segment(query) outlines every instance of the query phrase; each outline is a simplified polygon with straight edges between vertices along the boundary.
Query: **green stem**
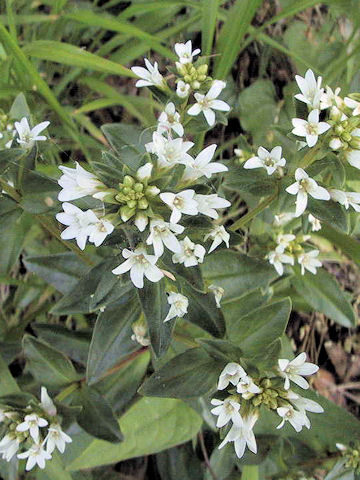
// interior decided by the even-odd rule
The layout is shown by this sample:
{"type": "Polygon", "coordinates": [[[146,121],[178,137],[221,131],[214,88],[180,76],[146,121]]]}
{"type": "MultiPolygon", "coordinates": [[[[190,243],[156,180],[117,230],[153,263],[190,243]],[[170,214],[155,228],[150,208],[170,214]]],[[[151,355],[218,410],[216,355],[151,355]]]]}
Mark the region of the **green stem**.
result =
{"type": "Polygon", "coordinates": [[[76,382],[71,384],[63,390],[55,397],[55,401],[60,402],[61,402],[66,398],[72,393],[78,389],[80,385],[79,382],[76,382]]]}
{"type": "Polygon", "coordinates": [[[278,196],[278,192],[277,190],[274,194],[267,198],[263,201],[256,207],[250,211],[236,222],[228,229],[231,231],[235,231],[243,227],[251,220],[268,207],[278,196]]]}
{"type": "Polygon", "coordinates": [[[4,179],[0,178],[0,183],[2,190],[3,190],[14,200],[19,203],[21,201],[21,197],[15,188],[14,188],[5,181],[4,179]]]}
{"type": "Polygon", "coordinates": [[[320,143],[319,145],[318,143],[315,147],[311,148],[303,158],[299,165],[299,167],[305,169],[311,165],[316,159],[316,157],[321,147],[320,143]]]}

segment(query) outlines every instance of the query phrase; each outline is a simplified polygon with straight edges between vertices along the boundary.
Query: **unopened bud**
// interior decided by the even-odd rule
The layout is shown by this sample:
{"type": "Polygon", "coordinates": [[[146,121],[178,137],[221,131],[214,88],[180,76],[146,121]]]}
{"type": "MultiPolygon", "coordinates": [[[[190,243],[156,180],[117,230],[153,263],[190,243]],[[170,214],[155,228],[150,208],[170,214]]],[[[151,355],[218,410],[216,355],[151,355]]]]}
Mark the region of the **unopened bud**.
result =
{"type": "Polygon", "coordinates": [[[195,90],[199,89],[201,85],[199,81],[195,80],[197,81],[193,81],[191,84],[192,88],[195,90]]]}
{"type": "Polygon", "coordinates": [[[160,189],[158,187],[154,186],[148,186],[145,191],[145,195],[151,197],[153,197],[159,194],[160,193],[160,189]]]}
{"type": "Polygon", "coordinates": [[[341,136],[341,138],[345,141],[349,143],[352,139],[353,138],[350,133],[346,132],[343,132],[341,136]]]}
{"type": "Polygon", "coordinates": [[[136,200],[128,200],[127,202],[127,206],[131,209],[135,209],[135,208],[137,204],[136,200]]]}
{"type": "Polygon", "coordinates": [[[148,200],[147,199],[143,197],[144,198],[141,198],[138,202],[138,208],[144,210],[148,208],[149,204],[148,200]]]}
{"type": "Polygon", "coordinates": [[[135,208],[131,208],[127,206],[129,205],[126,205],[120,208],[120,215],[123,222],[125,222],[129,220],[135,213],[135,208]]]}
{"type": "Polygon", "coordinates": [[[208,65],[206,64],[202,64],[204,65],[199,66],[197,69],[198,74],[202,75],[206,75],[208,71],[208,65]]]}
{"type": "Polygon", "coordinates": [[[352,148],[360,150],[360,137],[355,136],[352,136],[351,141],[350,140],[349,144],[352,148]]]}
{"type": "Polygon", "coordinates": [[[126,175],[123,180],[123,183],[125,187],[131,187],[133,186],[135,182],[133,178],[131,176],[127,175],[126,175]]]}
{"type": "Polygon", "coordinates": [[[332,138],[329,143],[329,147],[333,150],[337,150],[341,149],[343,145],[340,139],[341,138],[335,137],[337,138],[332,138]]]}
{"type": "Polygon", "coordinates": [[[192,79],[190,75],[186,74],[184,77],[184,81],[187,83],[191,83],[192,79]]]}
{"type": "Polygon", "coordinates": [[[143,192],[144,186],[142,183],[135,183],[134,187],[133,187],[136,192],[139,193],[143,192]]]}

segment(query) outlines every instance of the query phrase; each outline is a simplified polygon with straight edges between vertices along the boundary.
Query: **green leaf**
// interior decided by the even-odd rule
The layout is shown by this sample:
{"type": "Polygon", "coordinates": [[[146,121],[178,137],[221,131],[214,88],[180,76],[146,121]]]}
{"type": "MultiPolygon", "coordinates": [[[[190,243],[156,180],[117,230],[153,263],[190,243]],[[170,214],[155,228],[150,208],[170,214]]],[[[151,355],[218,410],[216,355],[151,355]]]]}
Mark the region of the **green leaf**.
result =
{"type": "Polygon", "coordinates": [[[242,469],[242,471],[241,480],[258,480],[259,478],[259,466],[257,465],[244,465],[242,469]]]}
{"type": "Polygon", "coordinates": [[[209,293],[205,294],[197,291],[188,284],[183,281],[182,292],[189,300],[188,312],[184,318],[186,320],[199,326],[204,330],[216,337],[223,337],[225,333],[225,321],[221,309],[217,308],[213,293],[209,293]]]}
{"type": "Polygon", "coordinates": [[[277,276],[276,272],[272,266],[265,262],[231,250],[221,250],[206,257],[202,266],[202,270],[204,277],[209,284],[214,284],[225,289],[224,302],[232,301],[253,290],[267,286],[269,282],[277,276]]]}
{"type": "Polygon", "coordinates": [[[167,304],[164,286],[162,282],[155,283],[146,281],[143,288],[137,290],[142,309],[147,323],[151,346],[158,357],[164,354],[167,350],[171,342],[171,334],[175,321],[175,319],[163,323],[169,310],[169,305],[167,304]]]}
{"type": "Polygon", "coordinates": [[[52,455],[52,459],[46,463],[46,468],[44,471],[37,469],[37,475],[36,479],[39,480],[73,480],[73,479],[70,473],[66,471],[65,467],[63,463],[62,459],[59,454],[55,451],[52,455]]]}
{"type": "Polygon", "coordinates": [[[324,237],[337,247],[346,255],[354,261],[360,266],[360,243],[355,239],[331,227],[330,225],[324,224],[319,234],[324,237]]]}
{"type": "Polygon", "coordinates": [[[119,64],[93,54],[83,49],[67,43],[47,40],[39,40],[27,44],[24,49],[25,53],[39,59],[52,61],[58,63],[111,74],[134,78],[136,76],[128,69],[119,64]]]}
{"type": "Polygon", "coordinates": [[[250,170],[244,169],[242,165],[237,165],[235,166],[231,166],[228,172],[224,176],[225,180],[224,187],[238,192],[248,193],[257,197],[261,197],[273,194],[276,190],[277,183],[275,178],[269,177],[263,169],[250,170]]]}
{"type": "Polygon", "coordinates": [[[40,214],[48,212],[58,207],[57,197],[59,192],[59,186],[54,180],[47,177],[46,176],[34,171],[29,171],[24,178],[22,186],[22,191],[23,195],[21,201],[21,205],[24,210],[30,213],[36,214],[40,214]]]}
{"type": "Polygon", "coordinates": [[[15,380],[12,376],[6,364],[1,355],[0,356],[0,386],[1,396],[13,394],[20,392],[20,390],[15,380]]]}
{"type": "Polygon", "coordinates": [[[9,117],[14,120],[19,120],[24,117],[30,118],[31,113],[25,96],[23,93],[19,93],[16,97],[13,102],[9,113],[9,117]]]}
{"type": "Polygon", "coordinates": [[[19,148],[9,148],[11,149],[0,150],[0,174],[3,174],[9,166],[13,165],[17,166],[19,164],[20,160],[24,155],[24,150],[19,148]]]}
{"type": "Polygon", "coordinates": [[[236,0],[234,4],[227,13],[227,18],[221,30],[216,46],[216,51],[219,56],[215,64],[215,68],[214,77],[220,79],[225,79],[233,66],[237,57],[241,50],[241,44],[256,11],[262,2],[262,0],[236,0]]]}
{"type": "Polygon", "coordinates": [[[24,355],[27,362],[27,366],[31,373],[39,384],[54,388],[61,388],[79,379],[78,376],[72,364],[67,357],[57,350],[51,347],[44,342],[37,339],[29,335],[24,335],[23,342],[24,355]]]}
{"type": "Polygon", "coordinates": [[[32,328],[40,338],[77,362],[78,362],[86,366],[91,338],[91,334],[90,330],[70,330],[62,325],[58,325],[35,323],[32,328]]]}
{"type": "Polygon", "coordinates": [[[305,300],[309,304],[317,311],[323,313],[334,321],[346,327],[352,327],[356,325],[356,321],[353,309],[338,284],[328,272],[322,268],[318,270],[316,275],[306,273],[303,277],[298,271],[292,281],[297,291],[305,300]]]}
{"type": "Polygon", "coordinates": [[[110,405],[104,397],[94,388],[82,385],[81,390],[77,392],[76,399],[80,402],[82,409],[77,419],[77,421],[82,428],[91,435],[100,439],[115,443],[122,441],[123,437],[117,420],[110,405]]]}
{"type": "Polygon", "coordinates": [[[221,370],[226,362],[220,362],[210,358],[201,348],[193,348],[173,358],[148,378],[138,392],[143,395],[150,396],[173,398],[189,398],[198,397],[207,394],[216,387],[216,383],[221,370]]]}
{"type": "Polygon", "coordinates": [[[202,55],[210,55],[212,50],[213,41],[215,32],[217,15],[219,6],[219,0],[202,0],[202,29],[201,33],[202,45],[202,55]]]}
{"type": "Polygon", "coordinates": [[[120,445],[112,445],[106,442],[95,440],[83,447],[79,443],[75,434],[73,438],[73,442],[65,453],[69,470],[76,470],[114,463],[135,457],[153,454],[183,443],[194,437],[201,427],[202,419],[196,412],[180,400],[152,398],[143,398],[128,410],[120,419],[119,423],[125,439],[120,445]],[[80,448],[76,449],[77,444],[80,448]]]}
{"type": "Polygon", "coordinates": [[[120,359],[126,355],[138,349],[139,345],[131,339],[132,330],[131,325],[140,317],[140,308],[139,303],[134,291],[132,290],[123,296],[114,304],[107,308],[104,312],[99,314],[94,329],[88,357],[86,377],[89,384],[96,382],[108,370],[117,364],[120,359]]]}
{"type": "Polygon", "coordinates": [[[75,253],[69,252],[39,256],[27,257],[24,262],[27,270],[36,274],[63,294],[67,294],[73,291],[74,288],[82,276],[84,276],[89,270],[89,268],[75,253]]]}
{"type": "Polygon", "coordinates": [[[348,233],[349,227],[348,221],[348,217],[345,212],[344,208],[337,203],[331,200],[327,201],[316,200],[309,197],[307,209],[310,213],[321,221],[325,222],[338,230],[348,233]]]}

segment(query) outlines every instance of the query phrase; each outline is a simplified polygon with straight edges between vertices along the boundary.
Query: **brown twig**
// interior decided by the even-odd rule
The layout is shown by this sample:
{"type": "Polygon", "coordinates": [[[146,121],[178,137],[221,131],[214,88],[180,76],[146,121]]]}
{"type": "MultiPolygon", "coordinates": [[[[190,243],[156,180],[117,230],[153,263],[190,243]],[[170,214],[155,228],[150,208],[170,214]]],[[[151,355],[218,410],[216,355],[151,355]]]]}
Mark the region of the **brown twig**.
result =
{"type": "Polygon", "coordinates": [[[200,445],[204,458],[206,466],[210,473],[213,479],[214,480],[218,480],[218,479],[213,470],[211,466],[207,451],[205,445],[204,439],[202,431],[200,431],[198,435],[200,445]]]}

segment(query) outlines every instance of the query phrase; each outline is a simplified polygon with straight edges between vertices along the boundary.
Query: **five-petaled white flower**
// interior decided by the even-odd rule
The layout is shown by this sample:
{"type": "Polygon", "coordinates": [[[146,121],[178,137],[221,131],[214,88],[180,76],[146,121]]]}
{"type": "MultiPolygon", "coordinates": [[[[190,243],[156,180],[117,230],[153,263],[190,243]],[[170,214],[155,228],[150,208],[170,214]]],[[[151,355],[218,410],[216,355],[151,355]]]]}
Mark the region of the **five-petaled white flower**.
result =
{"type": "Polygon", "coordinates": [[[134,251],[124,248],[121,255],[127,260],[111,271],[116,275],[120,275],[129,271],[130,269],[130,278],[135,287],[139,288],[143,288],[144,284],[144,276],[152,282],[158,282],[163,278],[164,274],[156,265],[158,258],[157,256],[147,254],[145,248],[141,247],[137,247],[134,251]]]}
{"type": "Polygon", "coordinates": [[[308,69],[304,77],[297,75],[295,77],[297,83],[302,94],[296,94],[295,98],[309,105],[313,109],[320,109],[320,101],[324,91],[321,87],[322,77],[320,77],[316,80],[315,76],[312,70],[308,69]]]}
{"type": "Polygon", "coordinates": [[[257,153],[257,156],[252,157],[245,162],[244,168],[247,169],[265,168],[268,175],[272,175],[278,169],[285,166],[286,162],[285,158],[282,158],[282,147],[278,146],[274,147],[270,152],[266,149],[264,147],[260,146],[257,153]]]}
{"type": "Polygon", "coordinates": [[[180,253],[175,253],[172,257],[173,263],[177,263],[184,264],[185,267],[189,267],[198,265],[198,264],[203,262],[206,251],[204,247],[200,244],[196,244],[193,242],[186,236],[180,243],[181,249],[180,253]]]}
{"type": "Polygon", "coordinates": [[[314,401],[310,399],[301,396],[290,390],[288,390],[287,393],[286,398],[300,411],[304,412],[308,411],[312,413],[323,413],[324,411],[323,407],[321,405],[314,401]]]}
{"type": "Polygon", "coordinates": [[[20,443],[19,441],[13,433],[9,433],[4,436],[0,442],[0,454],[2,455],[2,459],[7,460],[5,461],[10,462],[13,457],[17,452],[19,448],[20,443]]]}
{"type": "Polygon", "coordinates": [[[208,290],[212,291],[214,295],[217,309],[218,308],[221,308],[221,304],[220,303],[223,296],[225,292],[224,288],[221,287],[213,284],[211,284],[208,288],[208,290]]]}
{"type": "Polygon", "coordinates": [[[93,195],[100,193],[98,189],[105,186],[99,181],[95,175],[82,168],[78,162],[76,162],[76,168],[71,168],[64,166],[59,166],[59,168],[64,174],[59,178],[58,183],[62,188],[58,196],[59,201],[69,201],[82,198],[89,195],[93,195]]]}
{"type": "Polygon", "coordinates": [[[27,471],[31,470],[34,466],[38,465],[40,469],[44,469],[45,467],[46,460],[50,460],[52,458],[51,454],[44,449],[42,444],[33,444],[28,451],[17,455],[18,459],[27,459],[25,470],[27,471]]]}
{"type": "Polygon", "coordinates": [[[100,246],[108,235],[112,233],[114,229],[114,227],[112,223],[104,219],[98,218],[96,222],[89,228],[89,242],[94,243],[96,247],[100,246]]]}
{"type": "Polygon", "coordinates": [[[172,129],[180,137],[182,137],[184,133],[184,129],[180,121],[180,114],[176,111],[174,103],[170,102],[166,106],[164,111],[160,115],[158,119],[158,125],[157,130],[161,135],[165,132],[170,133],[172,129]]]}
{"type": "Polygon", "coordinates": [[[41,401],[40,405],[43,410],[50,416],[54,416],[57,414],[57,410],[55,405],[54,403],[48,394],[46,387],[42,386],[41,389],[41,401]]]}
{"type": "Polygon", "coordinates": [[[49,121],[42,122],[30,129],[29,123],[26,117],[23,117],[19,122],[15,122],[14,125],[17,132],[18,136],[17,142],[24,147],[29,148],[33,146],[36,141],[43,141],[47,140],[47,137],[43,135],[39,135],[42,131],[46,129],[50,123],[49,121]]]}
{"type": "Polygon", "coordinates": [[[230,110],[230,106],[226,102],[217,99],[217,98],[226,85],[226,83],[222,81],[218,80],[214,80],[209,90],[206,95],[195,93],[194,95],[197,102],[191,106],[187,113],[192,116],[196,116],[202,112],[204,115],[209,126],[213,126],[215,123],[215,114],[213,110],[228,112],[230,110]]]}
{"type": "Polygon", "coordinates": [[[176,43],[174,47],[176,53],[179,58],[179,63],[184,64],[192,63],[193,59],[193,57],[201,53],[201,50],[199,49],[192,50],[192,44],[191,40],[189,40],[185,43],[176,43]]]}
{"type": "Polygon", "coordinates": [[[51,454],[56,448],[62,453],[65,451],[66,443],[71,443],[72,441],[71,437],[64,432],[62,430],[60,425],[56,423],[49,425],[48,433],[44,441],[46,444],[46,448],[47,452],[51,454]]]}
{"type": "Polygon", "coordinates": [[[242,418],[239,412],[240,408],[240,404],[236,400],[236,396],[231,396],[223,400],[213,398],[210,403],[216,407],[210,410],[212,414],[218,416],[216,427],[221,428],[227,424],[231,420],[235,424],[242,425],[242,418]]]}
{"type": "Polygon", "coordinates": [[[210,178],[214,174],[227,171],[228,169],[224,164],[217,162],[213,162],[211,161],[214,155],[217,146],[214,144],[210,145],[200,152],[195,159],[192,158],[185,164],[186,166],[182,179],[183,182],[193,181],[203,176],[210,178]]]}
{"type": "Polygon", "coordinates": [[[275,250],[268,253],[267,256],[269,263],[272,264],[279,275],[283,275],[284,271],[284,269],[283,264],[287,264],[294,265],[294,258],[291,256],[286,254],[282,252],[282,247],[278,248],[278,246],[275,250]]]}
{"type": "Polygon", "coordinates": [[[247,375],[244,369],[238,364],[234,362],[229,362],[224,368],[221,373],[219,377],[217,389],[222,390],[226,388],[230,383],[235,386],[238,384],[239,380],[247,375]]]}
{"type": "Polygon", "coordinates": [[[178,317],[182,318],[187,312],[189,301],[187,297],[179,293],[172,292],[167,296],[167,301],[170,306],[169,312],[164,320],[165,323],[173,318],[178,317]]]}
{"type": "Polygon", "coordinates": [[[310,112],[307,120],[296,118],[292,119],[292,123],[294,128],[292,131],[293,134],[298,136],[305,137],[308,147],[313,147],[317,143],[319,135],[324,133],[332,127],[326,122],[319,122],[319,110],[315,109],[310,112]]]}
{"type": "Polygon", "coordinates": [[[229,442],[233,441],[234,443],[235,451],[238,458],[242,458],[244,454],[246,446],[250,449],[249,450],[256,454],[257,452],[257,446],[255,436],[253,432],[253,428],[258,418],[258,413],[252,413],[247,416],[242,418],[243,422],[241,426],[234,423],[228,434],[218,448],[220,449],[224,446],[229,442]]]}
{"type": "Polygon", "coordinates": [[[345,105],[352,110],[352,115],[355,116],[360,115],[360,102],[354,100],[348,97],[345,97],[344,100],[345,105]]]}
{"type": "Polygon", "coordinates": [[[303,253],[298,256],[298,262],[301,266],[301,274],[304,275],[306,270],[314,274],[316,274],[316,268],[318,268],[322,266],[322,262],[317,258],[320,252],[318,252],[320,251],[315,249],[308,252],[303,253]]]}
{"type": "Polygon", "coordinates": [[[175,235],[180,234],[184,231],[184,227],[178,224],[170,223],[164,221],[160,219],[153,219],[150,223],[150,234],[146,241],[147,245],[153,245],[155,255],[159,257],[164,254],[164,244],[171,252],[178,253],[182,250],[179,242],[175,235]]]}
{"type": "MultiPolygon", "coordinates": [[[[354,167],[358,169],[360,169],[360,150],[347,150],[345,153],[345,157],[349,164],[354,167]]],[[[356,129],[359,130],[360,130],[360,129],[356,129]]]]}
{"type": "Polygon", "coordinates": [[[194,199],[195,191],[193,190],[185,190],[176,194],[169,192],[165,192],[160,194],[161,200],[171,208],[172,212],[170,218],[170,223],[177,223],[181,218],[182,214],[194,215],[198,215],[198,202],[194,199]]]}
{"type": "Polygon", "coordinates": [[[216,225],[209,233],[205,235],[204,240],[205,241],[212,237],[213,241],[208,253],[210,253],[214,250],[223,242],[225,243],[227,248],[229,248],[229,244],[230,234],[225,230],[224,226],[216,225]]]}
{"type": "Polygon", "coordinates": [[[247,375],[245,375],[240,379],[238,384],[237,385],[237,392],[242,395],[243,398],[246,399],[251,398],[252,395],[261,393],[262,390],[256,385],[251,377],[247,375]]]}
{"type": "Polygon", "coordinates": [[[354,192],[347,192],[339,190],[333,189],[329,191],[330,195],[332,200],[333,200],[343,205],[347,210],[350,206],[354,208],[355,211],[360,212],[360,193],[354,192]]]}
{"type": "Polygon", "coordinates": [[[321,200],[330,200],[330,195],[328,191],[324,188],[318,185],[316,181],[310,178],[306,172],[302,168],[297,168],[295,172],[295,176],[296,182],[286,188],[287,192],[292,195],[297,195],[296,204],[296,209],[295,216],[298,217],[306,210],[308,199],[308,195],[309,195],[316,199],[321,200]]]}
{"type": "Polygon", "coordinates": [[[195,194],[194,199],[197,203],[198,212],[211,218],[216,219],[219,217],[218,213],[215,209],[220,209],[228,207],[232,204],[229,201],[221,197],[216,194],[205,195],[199,194],[195,194]]]}
{"type": "Polygon", "coordinates": [[[296,236],[292,234],[278,234],[276,241],[278,245],[276,249],[279,252],[283,252],[290,246],[291,242],[293,242],[295,240],[296,236]]]}
{"type": "Polygon", "coordinates": [[[25,416],[23,422],[16,426],[16,431],[21,432],[29,431],[30,435],[36,443],[39,438],[39,428],[47,426],[48,424],[47,420],[34,413],[25,416]]]}
{"type": "Polygon", "coordinates": [[[180,79],[177,83],[177,86],[176,93],[179,98],[186,98],[189,96],[191,87],[190,85],[181,80],[180,79]]]}
{"type": "Polygon", "coordinates": [[[310,426],[310,422],[306,415],[304,411],[297,411],[291,405],[279,407],[276,410],[278,414],[282,419],[281,423],[275,428],[279,429],[282,428],[287,420],[292,425],[296,432],[300,432],[305,425],[309,430],[310,426]]]}
{"type": "Polygon", "coordinates": [[[333,107],[341,107],[344,103],[342,99],[339,95],[341,88],[336,88],[334,92],[329,86],[326,86],[326,91],[322,94],[320,102],[320,110],[321,110],[333,107]]]}
{"type": "Polygon", "coordinates": [[[302,352],[291,361],[284,359],[278,359],[279,370],[279,374],[285,379],[284,387],[286,391],[290,389],[290,380],[299,386],[304,389],[308,389],[309,385],[307,381],[303,376],[308,376],[313,374],[317,372],[319,368],[318,366],[312,363],[306,361],[307,356],[305,352],[302,352]]]}
{"type": "Polygon", "coordinates": [[[153,66],[146,57],[144,60],[146,68],[138,66],[131,67],[131,70],[141,79],[136,82],[136,87],[154,86],[162,88],[166,85],[165,81],[163,77],[159,72],[158,68],[158,64],[156,61],[153,66]]]}
{"type": "MultiPolygon", "coordinates": [[[[314,232],[321,230],[321,224],[320,220],[315,217],[311,214],[308,215],[308,220],[311,225],[311,230],[314,232]]],[[[330,194],[331,196],[331,191],[330,194]]]]}
{"type": "Polygon", "coordinates": [[[187,163],[192,161],[192,157],[186,152],[194,145],[193,142],[185,141],[181,138],[171,139],[166,138],[158,132],[154,132],[153,137],[153,141],[145,145],[147,152],[155,154],[158,158],[158,167],[163,168],[170,168],[178,164],[183,164],[187,165],[187,163]]]}

